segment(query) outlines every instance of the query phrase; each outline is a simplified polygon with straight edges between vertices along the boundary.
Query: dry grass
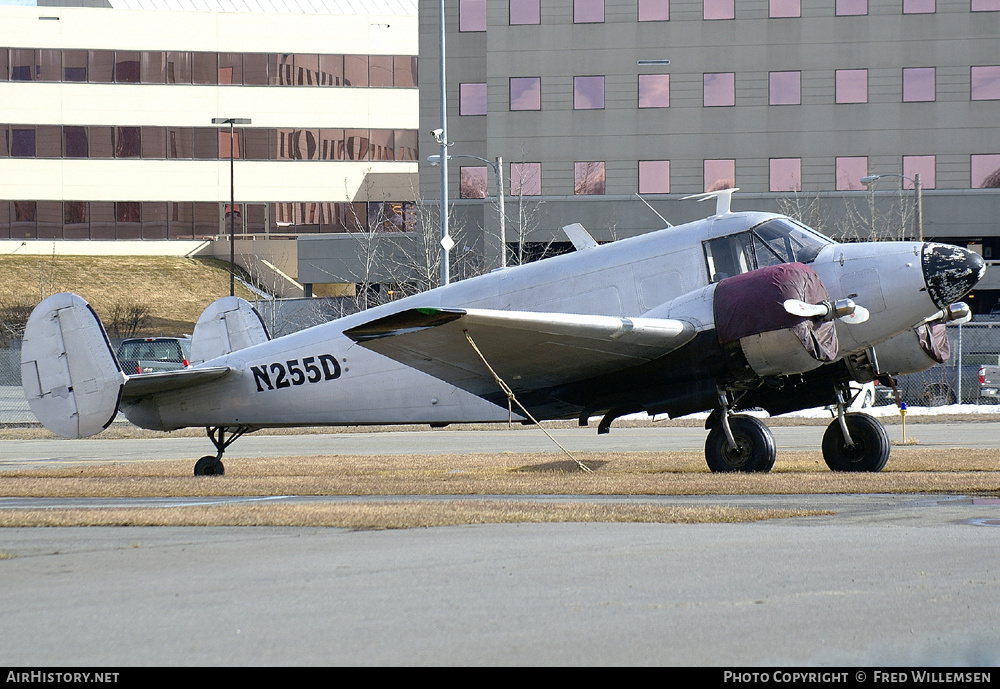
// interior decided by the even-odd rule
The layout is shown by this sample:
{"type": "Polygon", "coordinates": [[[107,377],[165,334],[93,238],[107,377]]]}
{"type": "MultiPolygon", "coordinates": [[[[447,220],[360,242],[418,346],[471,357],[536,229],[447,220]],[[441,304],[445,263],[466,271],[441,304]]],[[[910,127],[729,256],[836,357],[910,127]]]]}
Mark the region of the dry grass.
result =
{"type": "Polygon", "coordinates": [[[745,521],[816,513],[663,507],[654,505],[546,500],[505,500],[494,496],[621,496],[840,493],[927,493],[1000,494],[1000,450],[935,450],[906,447],[894,450],[888,469],[878,474],[846,474],[829,472],[818,452],[783,452],[770,474],[710,474],[700,452],[581,453],[577,456],[594,471],[586,474],[561,454],[412,455],[395,457],[341,456],[228,461],[226,477],[192,477],[189,461],[166,461],[13,471],[0,474],[0,495],[34,497],[321,496],[367,496],[373,499],[354,502],[322,501],[310,505],[257,502],[161,509],[15,510],[0,511],[0,526],[165,524],[176,525],[309,525],[372,529],[497,522],[616,521],[667,522],[745,521]],[[400,496],[493,496],[487,499],[399,500],[400,496]]]}
{"type": "MultiPolygon", "coordinates": [[[[0,290],[0,303],[26,303],[33,306],[49,295],[64,291],[74,292],[90,302],[101,317],[106,319],[111,303],[123,296],[136,299],[148,306],[151,316],[149,325],[140,335],[175,335],[190,334],[201,311],[215,299],[229,294],[228,263],[217,259],[150,256],[54,256],[8,255],[0,257],[0,274],[5,275],[0,290]]],[[[237,286],[239,297],[252,298],[242,287],[237,286]]]]}
{"type": "Polygon", "coordinates": [[[376,530],[500,523],[610,522],[645,523],[739,523],[769,519],[824,514],[818,511],[745,509],[724,507],[688,508],[651,505],[483,500],[437,500],[433,501],[395,501],[355,504],[330,503],[298,504],[231,504],[162,509],[130,508],[92,510],[20,510],[11,514],[0,514],[0,526],[284,526],[335,527],[359,530],[376,530]],[[16,523],[4,524],[8,518],[16,523]]]}

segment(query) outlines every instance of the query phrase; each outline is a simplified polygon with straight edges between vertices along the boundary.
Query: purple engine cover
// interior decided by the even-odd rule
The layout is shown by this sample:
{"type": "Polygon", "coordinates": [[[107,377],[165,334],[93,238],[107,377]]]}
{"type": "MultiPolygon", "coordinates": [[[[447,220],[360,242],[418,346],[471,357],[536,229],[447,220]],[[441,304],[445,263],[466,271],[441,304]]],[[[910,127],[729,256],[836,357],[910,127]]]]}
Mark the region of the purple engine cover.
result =
{"type": "Polygon", "coordinates": [[[816,318],[802,318],[785,312],[783,302],[788,299],[797,299],[814,305],[829,300],[829,296],[818,275],[809,267],[801,263],[786,263],[762,268],[724,279],[717,284],[713,306],[717,335],[721,344],[737,341],[743,337],[776,330],[791,329],[811,356],[818,361],[832,362],[838,354],[838,345],[834,323],[816,318]]]}

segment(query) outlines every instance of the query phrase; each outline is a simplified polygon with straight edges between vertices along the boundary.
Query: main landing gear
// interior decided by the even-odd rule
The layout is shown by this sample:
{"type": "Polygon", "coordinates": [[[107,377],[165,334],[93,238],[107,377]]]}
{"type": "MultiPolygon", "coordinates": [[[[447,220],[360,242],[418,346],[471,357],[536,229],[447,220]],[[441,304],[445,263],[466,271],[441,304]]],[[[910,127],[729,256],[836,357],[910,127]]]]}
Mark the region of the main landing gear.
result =
{"type": "Polygon", "coordinates": [[[837,418],[828,426],[822,441],[823,458],[831,470],[853,472],[877,472],[883,469],[888,460],[890,452],[890,443],[887,432],[881,423],[870,415],[862,413],[845,413],[847,402],[845,390],[838,389],[837,418]]]}
{"type": "Polygon", "coordinates": [[[773,435],[767,426],[757,418],[745,415],[730,415],[727,393],[721,393],[719,397],[720,407],[709,419],[710,430],[706,443],[705,452],[707,464],[712,472],[769,472],[773,466],[776,456],[776,447],[773,435]]]}
{"type": "MultiPolygon", "coordinates": [[[[723,392],[719,397],[719,407],[709,418],[707,425],[710,429],[705,448],[706,460],[711,472],[769,472],[774,465],[776,453],[774,437],[768,427],[755,417],[730,413],[728,396],[723,392]]],[[[848,391],[838,389],[838,416],[828,427],[823,436],[822,447],[824,459],[831,470],[850,472],[879,472],[886,465],[890,452],[890,444],[887,432],[879,421],[865,413],[846,413],[848,391]]]]}
{"type": "Polygon", "coordinates": [[[246,433],[256,430],[249,426],[241,426],[229,427],[221,426],[219,427],[206,427],[206,432],[218,451],[216,456],[206,455],[196,462],[194,469],[194,476],[224,476],[224,466],[222,462],[222,458],[226,448],[246,433]]]}

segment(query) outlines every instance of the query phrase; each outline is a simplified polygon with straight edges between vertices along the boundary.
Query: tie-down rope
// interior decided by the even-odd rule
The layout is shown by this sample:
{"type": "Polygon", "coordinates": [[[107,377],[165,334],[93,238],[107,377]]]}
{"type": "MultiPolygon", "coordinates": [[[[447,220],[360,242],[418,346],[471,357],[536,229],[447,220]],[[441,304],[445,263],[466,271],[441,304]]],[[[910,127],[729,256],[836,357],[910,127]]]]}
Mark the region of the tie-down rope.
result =
{"type": "Polygon", "coordinates": [[[510,413],[512,402],[518,406],[527,418],[537,426],[564,453],[572,460],[585,472],[592,473],[592,470],[581,461],[576,458],[553,437],[531,414],[517,399],[510,387],[501,379],[486,359],[467,330],[463,330],[466,338],[483,363],[492,375],[498,385],[507,397],[509,412],[510,413]]]}

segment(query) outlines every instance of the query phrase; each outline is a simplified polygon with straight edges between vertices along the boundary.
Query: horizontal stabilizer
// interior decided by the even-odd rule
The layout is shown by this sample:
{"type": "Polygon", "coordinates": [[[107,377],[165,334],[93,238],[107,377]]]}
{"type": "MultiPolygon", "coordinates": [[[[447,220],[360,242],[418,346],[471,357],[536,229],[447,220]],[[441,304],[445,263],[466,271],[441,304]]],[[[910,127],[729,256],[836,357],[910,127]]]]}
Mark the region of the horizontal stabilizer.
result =
{"type": "Polygon", "coordinates": [[[26,399],[33,413],[47,429],[63,437],[80,438],[96,434],[108,426],[116,416],[125,378],[113,353],[101,322],[88,303],[76,294],[60,293],[48,297],[34,309],[26,325],[21,354],[22,382],[26,399]]]}
{"type": "Polygon", "coordinates": [[[150,395],[193,386],[216,380],[228,374],[233,369],[223,366],[221,367],[189,368],[160,372],[135,375],[127,377],[121,399],[129,401],[150,395]]]}
{"type": "Polygon", "coordinates": [[[197,321],[192,336],[190,361],[192,365],[208,361],[257,344],[268,341],[270,337],[258,312],[249,302],[234,296],[219,298],[206,308],[197,321]]]}
{"type": "Polygon", "coordinates": [[[420,308],[399,312],[344,331],[346,335],[367,348],[478,395],[495,393],[498,385],[465,336],[467,332],[495,371],[514,391],[535,390],[582,380],[654,360],[691,340],[695,334],[693,325],[678,320],[472,309],[420,308]]]}

